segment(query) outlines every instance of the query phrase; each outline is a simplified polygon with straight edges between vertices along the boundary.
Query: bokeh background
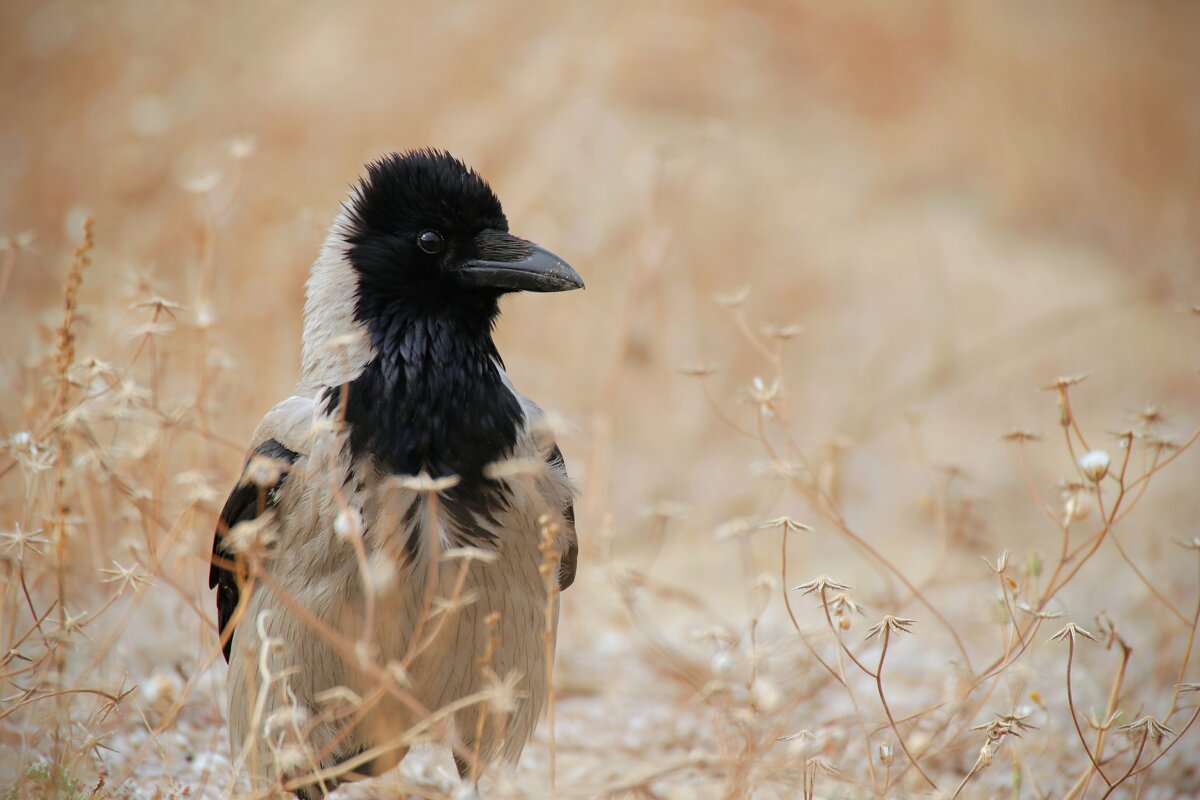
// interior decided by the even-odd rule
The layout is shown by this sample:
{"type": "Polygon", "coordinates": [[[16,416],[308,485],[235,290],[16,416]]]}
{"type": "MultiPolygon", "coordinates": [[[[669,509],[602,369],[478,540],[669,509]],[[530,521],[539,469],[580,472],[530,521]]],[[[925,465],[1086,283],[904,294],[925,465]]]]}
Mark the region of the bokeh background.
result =
{"type": "MultiPolygon", "coordinates": [[[[789,515],[814,527],[789,549],[790,583],[828,573],[853,586],[868,615],[848,633],[856,641],[883,612],[918,618],[918,644],[897,657],[895,703],[912,712],[950,681],[958,651],[925,608],[907,601],[894,578],[766,470],[753,379],[782,387],[765,439],[793,443],[855,530],[936,600],[981,662],[999,648],[995,581],[979,556],[1055,554],[1060,534],[1037,507],[1061,508],[1060,480],[1077,477],[1047,385],[1063,374],[1090,376],[1071,390],[1073,409],[1090,443],[1121,456],[1112,432],[1145,425],[1136,415],[1153,405],[1166,417],[1154,432],[1185,442],[1200,422],[1200,6],[1188,3],[718,3],[102,3],[13,0],[0,9],[0,232],[6,236],[0,275],[0,436],[0,529],[50,529],[47,477],[28,474],[13,436],[46,436],[46,391],[65,274],[86,217],[94,217],[95,245],[82,283],[77,362],[102,358],[144,394],[101,443],[120,479],[66,486],[72,518],[66,567],[28,560],[37,609],[54,596],[54,570],[70,571],[74,611],[109,609],[100,570],[137,562],[154,585],[124,594],[69,651],[95,685],[139,687],[100,723],[107,747],[71,763],[81,785],[109,776],[100,793],[234,792],[221,722],[223,665],[212,666],[211,598],[204,585],[212,524],[255,422],[296,380],[304,277],[329,223],[364,162],[393,150],[436,145],[472,163],[498,190],[514,231],[562,254],[587,278],[586,292],[509,299],[497,335],[515,385],[562,418],[562,448],[580,484],[581,580],[563,600],[557,789],[568,796],[654,791],[659,796],[796,796],[787,776],[807,754],[788,741],[738,754],[735,689],[760,660],[745,633],[754,614],[774,661],[771,690],[786,698],[815,685],[811,656],[798,645],[775,586],[763,611],[755,589],[779,580],[778,533],[732,537],[730,523],[789,515]],[[709,758],[741,768],[679,768],[631,789],[636,775],[709,758]],[[998,439],[1015,427],[1043,433],[1023,451],[998,439]]],[[[1196,455],[1187,451],[1161,473],[1117,531],[1144,581],[1107,542],[1052,605],[1086,628],[1105,612],[1134,651],[1120,701],[1125,723],[1170,703],[1197,594],[1195,555],[1173,544],[1197,536],[1196,455]],[[1184,613],[1182,624],[1146,588],[1150,582],[1184,613]]],[[[1063,711],[1062,652],[1039,647],[978,715],[1029,705],[1039,723],[969,790],[1061,795],[1088,763],[1063,711]]],[[[787,712],[780,735],[817,731],[828,787],[874,797],[844,695],[827,689],[787,712]]],[[[24,708],[1,721],[0,786],[50,757],[54,717],[24,708]]],[[[982,738],[966,734],[941,746],[934,767],[948,796],[974,763],[982,738]]],[[[519,769],[494,790],[546,795],[546,726],[519,769]]],[[[1143,785],[1156,798],[1197,785],[1187,741],[1143,785]]],[[[1078,707],[1105,710],[1114,658],[1098,646],[1078,707]]],[[[10,551],[6,637],[28,628],[10,551]]],[[[859,698],[875,747],[889,736],[869,683],[859,698]]],[[[819,609],[795,600],[802,628],[833,654],[819,609]]],[[[928,791],[911,769],[889,796],[928,791]]],[[[28,686],[9,676],[5,704],[28,686]]],[[[428,781],[449,771],[433,757],[428,781]]],[[[771,705],[750,688],[750,708],[771,705]]]]}

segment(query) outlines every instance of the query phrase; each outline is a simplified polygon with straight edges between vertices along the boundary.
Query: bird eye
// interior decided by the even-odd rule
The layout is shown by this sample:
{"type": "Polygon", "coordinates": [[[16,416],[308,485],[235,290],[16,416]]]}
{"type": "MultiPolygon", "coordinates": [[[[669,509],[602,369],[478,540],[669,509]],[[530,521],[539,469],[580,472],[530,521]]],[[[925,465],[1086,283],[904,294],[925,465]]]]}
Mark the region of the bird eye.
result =
{"type": "Polygon", "coordinates": [[[432,230],[428,230],[419,234],[417,239],[418,247],[424,252],[428,254],[436,254],[443,250],[444,246],[444,240],[441,234],[432,230]]]}

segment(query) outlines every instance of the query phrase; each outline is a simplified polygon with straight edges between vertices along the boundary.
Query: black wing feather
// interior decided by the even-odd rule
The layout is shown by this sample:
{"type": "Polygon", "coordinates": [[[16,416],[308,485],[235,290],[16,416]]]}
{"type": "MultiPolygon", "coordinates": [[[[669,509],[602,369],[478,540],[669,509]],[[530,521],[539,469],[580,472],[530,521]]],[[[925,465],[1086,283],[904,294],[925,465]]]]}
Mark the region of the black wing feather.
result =
{"type": "MultiPolygon", "coordinates": [[[[571,586],[575,579],[578,561],[578,541],[575,529],[575,517],[573,501],[569,501],[563,511],[563,516],[572,528],[573,535],[569,537],[566,548],[561,557],[559,576],[559,588],[560,592],[571,586]]],[[[552,466],[559,467],[566,473],[565,460],[559,447],[555,445],[547,457],[546,462],[552,466]]]]}
{"type": "MultiPolygon", "coordinates": [[[[277,494],[289,474],[286,469],[271,487],[261,487],[243,480],[233,489],[220,513],[213,543],[213,556],[210,567],[209,586],[217,589],[217,603],[219,631],[223,637],[240,600],[239,577],[236,567],[237,556],[223,546],[224,534],[239,523],[254,519],[277,503],[277,494]]],[[[284,462],[291,467],[299,455],[274,439],[270,439],[256,447],[251,457],[264,456],[284,462]]],[[[224,660],[229,661],[232,643],[232,630],[223,645],[224,660]]]]}

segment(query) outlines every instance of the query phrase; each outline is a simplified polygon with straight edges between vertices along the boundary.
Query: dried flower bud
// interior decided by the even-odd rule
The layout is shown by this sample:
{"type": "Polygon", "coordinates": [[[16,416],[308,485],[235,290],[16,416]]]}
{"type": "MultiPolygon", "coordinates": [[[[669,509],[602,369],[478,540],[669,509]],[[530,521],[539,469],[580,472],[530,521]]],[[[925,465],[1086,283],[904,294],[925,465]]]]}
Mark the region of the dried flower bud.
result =
{"type": "Polygon", "coordinates": [[[787,324],[783,325],[765,325],[760,329],[766,337],[782,340],[786,340],[797,337],[802,331],[801,325],[796,324],[787,324]]]}
{"type": "Polygon", "coordinates": [[[752,691],[752,698],[755,708],[769,714],[778,708],[782,697],[780,692],[773,682],[760,676],[753,686],[752,691]]]}
{"type": "Polygon", "coordinates": [[[679,373],[688,377],[705,377],[716,372],[717,368],[716,365],[699,363],[697,364],[689,364],[678,369],[679,373]]]}
{"type": "Polygon", "coordinates": [[[1091,511],[1091,501],[1089,495],[1073,492],[1068,495],[1064,504],[1063,519],[1063,524],[1069,524],[1075,521],[1080,521],[1087,518],[1091,511]]]}
{"type": "Polygon", "coordinates": [[[737,308],[744,304],[748,297],[750,292],[750,286],[746,285],[738,289],[725,293],[717,293],[713,295],[715,301],[722,306],[733,309],[737,308]]]}
{"type": "Polygon", "coordinates": [[[813,733],[807,729],[803,729],[794,734],[787,735],[779,738],[780,742],[787,742],[788,755],[792,758],[799,759],[807,759],[821,753],[824,748],[823,736],[813,733]]]}
{"type": "Polygon", "coordinates": [[[395,561],[383,551],[374,551],[367,560],[367,582],[372,590],[382,592],[387,590],[395,584],[397,576],[397,569],[395,561]]]}
{"type": "Polygon", "coordinates": [[[245,478],[247,482],[261,488],[269,488],[279,482],[283,474],[290,466],[287,461],[262,455],[254,455],[246,468],[245,478]]]}
{"type": "Polygon", "coordinates": [[[335,518],[333,525],[334,532],[338,537],[343,539],[361,534],[363,523],[361,514],[357,509],[350,507],[346,507],[341,509],[335,518]]]}
{"type": "Polygon", "coordinates": [[[878,754],[880,762],[885,766],[890,767],[893,761],[893,752],[891,746],[885,743],[881,743],[878,748],[878,754]]]}
{"type": "Polygon", "coordinates": [[[215,189],[220,182],[220,175],[214,172],[209,172],[196,175],[185,179],[182,183],[184,190],[191,194],[202,195],[206,195],[215,189]]]}
{"type": "Polygon", "coordinates": [[[176,701],[183,687],[181,681],[177,676],[159,671],[155,671],[148,680],[141,685],[140,692],[143,707],[150,712],[157,719],[161,719],[176,701]]]}
{"type": "Polygon", "coordinates": [[[237,160],[243,160],[248,158],[254,153],[256,145],[255,139],[250,136],[240,136],[231,140],[229,144],[230,155],[237,160]]]}
{"type": "Polygon", "coordinates": [[[443,492],[457,485],[460,481],[460,477],[456,475],[447,475],[439,478],[435,478],[423,471],[416,475],[398,475],[389,479],[386,485],[390,488],[395,487],[419,492],[438,493],[443,492]]]}
{"type": "Polygon", "coordinates": [[[1080,458],[1078,463],[1081,470],[1088,479],[1094,482],[1099,482],[1107,475],[1111,461],[1109,455],[1103,450],[1093,450],[1086,453],[1080,458]]]}

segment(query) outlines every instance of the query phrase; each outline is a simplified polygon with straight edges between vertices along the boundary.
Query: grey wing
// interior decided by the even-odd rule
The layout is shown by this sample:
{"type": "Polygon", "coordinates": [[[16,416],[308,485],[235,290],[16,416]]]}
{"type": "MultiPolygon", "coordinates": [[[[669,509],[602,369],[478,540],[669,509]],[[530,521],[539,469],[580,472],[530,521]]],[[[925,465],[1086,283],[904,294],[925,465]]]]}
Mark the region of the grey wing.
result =
{"type": "Polygon", "coordinates": [[[505,385],[517,399],[524,412],[527,430],[533,445],[546,462],[550,480],[549,499],[556,501],[568,528],[560,563],[559,584],[560,592],[571,586],[575,579],[578,563],[578,541],[573,501],[576,490],[567,473],[564,457],[554,438],[550,422],[538,405],[515,390],[500,363],[496,361],[496,367],[505,385]]]}

